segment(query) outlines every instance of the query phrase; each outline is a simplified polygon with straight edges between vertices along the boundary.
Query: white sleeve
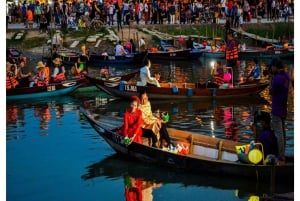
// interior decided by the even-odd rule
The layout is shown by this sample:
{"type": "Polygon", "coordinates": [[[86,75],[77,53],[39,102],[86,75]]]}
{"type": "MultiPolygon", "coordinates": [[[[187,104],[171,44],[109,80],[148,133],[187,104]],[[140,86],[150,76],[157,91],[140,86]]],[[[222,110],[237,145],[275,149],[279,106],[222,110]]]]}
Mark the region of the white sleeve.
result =
{"type": "Polygon", "coordinates": [[[148,67],[147,69],[147,73],[146,71],[147,75],[147,78],[150,80],[155,80],[155,78],[153,77],[151,77],[150,71],[148,67]]]}

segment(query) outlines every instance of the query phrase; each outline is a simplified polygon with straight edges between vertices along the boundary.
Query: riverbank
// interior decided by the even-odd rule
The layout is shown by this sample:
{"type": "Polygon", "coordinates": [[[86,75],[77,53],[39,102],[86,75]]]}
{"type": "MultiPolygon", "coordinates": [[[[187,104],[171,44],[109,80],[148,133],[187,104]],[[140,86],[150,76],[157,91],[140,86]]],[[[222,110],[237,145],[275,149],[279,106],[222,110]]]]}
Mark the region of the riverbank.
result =
{"type": "MultiPolygon", "coordinates": [[[[137,46],[139,38],[144,37],[148,47],[158,47],[158,39],[148,32],[156,32],[174,35],[195,35],[207,37],[225,37],[224,22],[222,20],[217,24],[194,24],[190,25],[184,24],[185,25],[180,24],[170,25],[166,24],[162,25],[152,25],[138,24],[140,25],[133,24],[130,26],[123,26],[122,30],[118,31],[116,26],[103,26],[100,30],[94,31],[87,31],[83,30],[67,32],[63,32],[63,45],[68,48],[69,48],[74,41],[78,41],[78,43],[75,47],[71,47],[75,50],[80,51],[82,44],[86,45],[90,50],[100,52],[113,52],[115,46],[118,40],[125,42],[133,39],[137,46]],[[89,36],[98,34],[101,33],[100,41],[86,42],[89,36]],[[116,39],[108,39],[112,35],[116,35],[116,39]],[[146,28],[149,31],[145,31],[146,28]]],[[[35,23],[31,29],[26,29],[23,24],[9,24],[6,33],[6,37],[7,47],[12,46],[34,55],[43,55],[47,48],[47,42],[56,31],[60,29],[51,24],[48,34],[39,32],[36,24],[35,23]],[[18,41],[13,38],[20,32],[24,32],[24,37],[18,41]]],[[[294,38],[294,23],[290,22],[286,23],[280,22],[273,23],[272,21],[266,21],[264,18],[259,24],[256,19],[252,19],[251,23],[245,23],[243,27],[243,31],[255,34],[261,37],[268,38],[273,38],[277,40],[280,40],[284,38],[290,40],[294,38]]],[[[253,39],[250,39],[241,35],[236,35],[246,43],[253,43],[253,39]]]]}

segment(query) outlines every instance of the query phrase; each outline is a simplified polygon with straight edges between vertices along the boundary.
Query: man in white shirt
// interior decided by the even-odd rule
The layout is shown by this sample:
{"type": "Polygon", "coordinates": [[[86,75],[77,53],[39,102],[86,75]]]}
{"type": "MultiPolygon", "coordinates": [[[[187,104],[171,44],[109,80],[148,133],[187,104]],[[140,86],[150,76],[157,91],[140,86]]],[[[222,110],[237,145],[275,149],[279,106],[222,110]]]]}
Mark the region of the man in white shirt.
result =
{"type": "Polygon", "coordinates": [[[139,49],[140,51],[144,51],[146,47],[146,44],[143,36],[139,41],[139,49]]]}
{"type": "Polygon", "coordinates": [[[136,84],[139,86],[146,86],[147,84],[154,85],[158,87],[160,87],[160,85],[158,81],[155,77],[151,77],[151,76],[149,68],[151,67],[151,63],[150,60],[148,60],[145,62],[145,66],[140,69],[140,77],[141,81],[136,84]]]}
{"type": "Polygon", "coordinates": [[[121,41],[119,41],[119,42],[115,49],[115,56],[121,56],[125,55],[125,50],[123,46],[121,45],[121,41]]]}

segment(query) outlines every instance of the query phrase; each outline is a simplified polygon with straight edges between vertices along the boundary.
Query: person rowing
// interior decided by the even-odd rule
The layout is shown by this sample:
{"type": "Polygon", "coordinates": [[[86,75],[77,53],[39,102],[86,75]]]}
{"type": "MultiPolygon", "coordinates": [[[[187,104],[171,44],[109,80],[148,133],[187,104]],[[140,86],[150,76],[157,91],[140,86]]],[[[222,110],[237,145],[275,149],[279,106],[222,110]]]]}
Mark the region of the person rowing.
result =
{"type": "Polygon", "coordinates": [[[151,63],[149,59],[147,60],[145,60],[144,65],[140,70],[140,77],[141,81],[136,84],[139,86],[155,86],[160,87],[159,81],[160,77],[157,73],[155,77],[152,77],[150,71],[151,63]]]}

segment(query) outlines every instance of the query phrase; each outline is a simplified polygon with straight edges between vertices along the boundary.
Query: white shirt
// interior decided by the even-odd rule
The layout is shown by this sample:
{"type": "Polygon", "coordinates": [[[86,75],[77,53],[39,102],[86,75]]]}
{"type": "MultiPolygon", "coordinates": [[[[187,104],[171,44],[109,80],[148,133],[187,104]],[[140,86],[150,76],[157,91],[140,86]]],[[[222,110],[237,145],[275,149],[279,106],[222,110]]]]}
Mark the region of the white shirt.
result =
{"type": "MultiPolygon", "coordinates": [[[[57,75],[60,71],[59,67],[60,68],[61,67],[56,66],[54,69],[52,76],[53,78],[57,76],[57,75]]],[[[61,68],[61,71],[64,75],[65,73],[65,69],[63,65],[61,68]]]]}
{"type": "Polygon", "coordinates": [[[139,47],[142,47],[140,46],[145,45],[145,43],[144,39],[141,38],[139,41],[139,47]]]}
{"type": "Polygon", "coordinates": [[[141,68],[140,71],[140,76],[141,82],[138,84],[141,86],[146,86],[147,83],[157,85],[155,86],[160,87],[160,85],[158,81],[153,77],[152,78],[150,72],[149,67],[145,66],[141,68]]]}
{"type": "Polygon", "coordinates": [[[125,54],[125,50],[123,46],[119,44],[116,46],[115,55],[116,56],[121,56],[125,54]]]}

